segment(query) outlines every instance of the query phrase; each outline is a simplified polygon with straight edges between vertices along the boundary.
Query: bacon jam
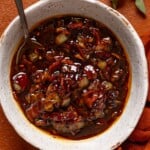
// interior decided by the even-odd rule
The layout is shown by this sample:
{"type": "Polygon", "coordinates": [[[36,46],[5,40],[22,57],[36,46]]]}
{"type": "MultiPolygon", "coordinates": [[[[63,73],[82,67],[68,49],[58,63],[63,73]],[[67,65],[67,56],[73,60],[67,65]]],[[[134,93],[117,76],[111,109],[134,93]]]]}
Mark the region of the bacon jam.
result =
{"type": "Polygon", "coordinates": [[[22,55],[19,63],[16,67],[15,61],[17,56],[15,54],[12,64],[10,78],[14,97],[19,103],[27,118],[36,126],[52,134],[75,140],[88,138],[98,134],[109,128],[112,124],[121,114],[123,110],[129,88],[129,63],[123,48],[119,41],[107,27],[100,23],[92,19],[79,16],[57,16],[41,23],[32,30],[30,34],[30,38],[41,43],[42,46],[37,47],[32,50],[28,46],[22,55]]]}

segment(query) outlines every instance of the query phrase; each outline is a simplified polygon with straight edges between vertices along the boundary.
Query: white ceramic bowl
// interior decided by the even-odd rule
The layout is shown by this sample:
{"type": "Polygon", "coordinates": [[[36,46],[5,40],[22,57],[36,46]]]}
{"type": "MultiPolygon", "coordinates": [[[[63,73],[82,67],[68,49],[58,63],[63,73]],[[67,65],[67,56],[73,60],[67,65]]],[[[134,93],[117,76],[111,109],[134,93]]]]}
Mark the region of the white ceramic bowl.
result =
{"type": "Polygon", "coordinates": [[[148,88],[148,81],[147,64],[145,56],[144,49],[143,45],[137,34],[131,25],[121,14],[100,2],[95,0],[43,0],[45,1],[40,1],[26,9],[26,13],[29,27],[31,27],[40,21],[50,17],[51,16],[66,14],[74,14],[87,16],[95,19],[101,22],[111,29],[119,39],[123,45],[127,52],[129,59],[131,67],[131,88],[128,101],[122,114],[120,118],[107,130],[103,133],[94,137],[88,139],[76,141],[64,139],[57,138],[53,136],[47,134],[38,129],[29,122],[24,115],[20,109],[13,96],[11,91],[10,78],[10,67],[13,55],[18,44],[23,35],[23,34],[18,17],[13,20],[7,28],[1,37],[0,42],[0,96],[1,104],[5,114],[9,121],[15,129],[18,134],[28,142],[38,148],[46,150],[50,149],[57,150],[77,150],[92,149],[97,150],[99,149],[104,150],[108,150],[116,148],[119,145],[128,137],[135,127],[139,119],[145,104],[148,88]]]}

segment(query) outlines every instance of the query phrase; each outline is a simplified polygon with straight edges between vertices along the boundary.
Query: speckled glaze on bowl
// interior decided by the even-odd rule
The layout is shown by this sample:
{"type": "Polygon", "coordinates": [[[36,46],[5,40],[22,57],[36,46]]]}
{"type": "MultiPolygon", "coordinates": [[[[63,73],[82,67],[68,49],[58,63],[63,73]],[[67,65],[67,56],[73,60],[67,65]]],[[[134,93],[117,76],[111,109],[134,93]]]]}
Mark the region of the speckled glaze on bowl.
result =
{"type": "Polygon", "coordinates": [[[113,31],[114,34],[116,35],[123,45],[128,55],[131,67],[131,88],[130,92],[129,97],[124,110],[120,118],[107,130],[103,133],[94,137],[88,139],[76,141],[64,139],[56,137],[49,135],[38,129],[29,122],[24,115],[20,109],[18,105],[14,99],[11,91],[10,80],[10,64],[16,48],[23,34],[18,17],[13,20],[7,28],[3,34],[0,40],[0,96],[1,104],[5,114],[9,121],[15,129],[18,134],[28,142],[40,149],[47,150],[51,149],[56,150],[80,150],[89,149],[99,150],[97,149],[106,150],[115,149],[119,145],[128,137],[135,127],[139,119],[145,104],[148,88],[148,77],[147,64],[145,56],[144,49],[143,45],[137,34],[131,25],[121,14],[100,2],[95,0],[43,0],[45,1],[40,1],[26,9],[26,13],[30,29],[34,25],[40,21],[50,17],[51,16],[67,14],[75,14],[85,16],[96,19],[104,24],[113,31]]]}

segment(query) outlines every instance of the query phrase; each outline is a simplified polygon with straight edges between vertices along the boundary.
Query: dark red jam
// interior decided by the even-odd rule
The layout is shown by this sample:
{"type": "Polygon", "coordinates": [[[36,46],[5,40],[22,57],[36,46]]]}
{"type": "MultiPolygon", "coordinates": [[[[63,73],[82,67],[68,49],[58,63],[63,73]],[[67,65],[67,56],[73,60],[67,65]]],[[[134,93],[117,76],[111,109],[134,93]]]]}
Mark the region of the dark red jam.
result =
{"type": "Polygon", "coordinates": [[[112,125],[112,124],[122,113],[129,88],[129,64],[123,48],[119,41],[117,39],[107,27],[96,21],[91,19],[78,16],[58,16],[42,22],[31,31],[30,35],[32,39],[39,42],[42,46],[30,49],[30,47],[26,47],[26,51],[22,54],[21,59],[17,67],[15,67],[16,54],[14,57],[12,64],[10,77],[13,93],[15,98],[19,103],[27,118],[36,126],[54,135],[57,135],[76,140],[88,138],[102,132],[112,125]]]}

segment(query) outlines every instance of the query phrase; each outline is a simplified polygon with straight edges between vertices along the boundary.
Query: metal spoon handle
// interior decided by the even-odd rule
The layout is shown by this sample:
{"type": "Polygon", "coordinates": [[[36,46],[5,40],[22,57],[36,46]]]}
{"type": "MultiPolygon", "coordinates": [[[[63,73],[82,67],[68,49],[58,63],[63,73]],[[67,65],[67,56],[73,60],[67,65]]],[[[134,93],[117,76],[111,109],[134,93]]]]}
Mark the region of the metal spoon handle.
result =
{"type": "Polygon", "coordinates": [[[21,22],[23,22],[21,24],[23,28],[25,40],[27,37],[28,39],[29,33],[27,22],[24,11],[22,0],[15,0],[15,1],[19,15],[20,15],[21,22]]]}

